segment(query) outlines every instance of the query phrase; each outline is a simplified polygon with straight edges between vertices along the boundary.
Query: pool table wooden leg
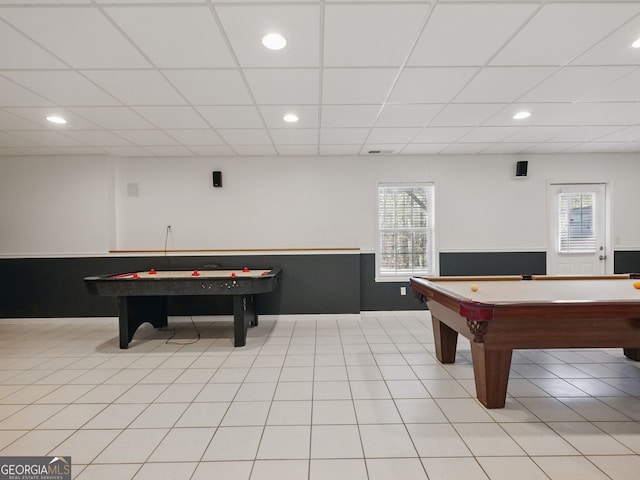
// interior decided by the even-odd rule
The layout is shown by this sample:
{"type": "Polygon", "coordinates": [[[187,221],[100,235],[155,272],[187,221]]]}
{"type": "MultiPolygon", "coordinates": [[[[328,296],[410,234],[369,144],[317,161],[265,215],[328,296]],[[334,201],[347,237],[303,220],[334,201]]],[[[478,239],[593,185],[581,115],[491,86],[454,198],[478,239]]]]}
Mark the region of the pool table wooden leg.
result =
{"type": "Polygon", "coordinates": [[[458,332],[448,326],[432,315],[432,326],[434,334],[434,339],[437,359],[442,363],[455,363],[458,332]]]}
{"type": "Polygon", "coordinates": [[[477,343],[471,340],[471,349],[475,380],[477,397],[480,402],[487,408],[503,408],[506,401],[507,390],[512,354],[512,349],[486,349],[484,343],[477,343]]]}
{"type": "Polygon", "coordinates": [[[640,348],[624,348],[623,351],[625,356],[630,359],[637,361],[640,361],[640,348]]]}

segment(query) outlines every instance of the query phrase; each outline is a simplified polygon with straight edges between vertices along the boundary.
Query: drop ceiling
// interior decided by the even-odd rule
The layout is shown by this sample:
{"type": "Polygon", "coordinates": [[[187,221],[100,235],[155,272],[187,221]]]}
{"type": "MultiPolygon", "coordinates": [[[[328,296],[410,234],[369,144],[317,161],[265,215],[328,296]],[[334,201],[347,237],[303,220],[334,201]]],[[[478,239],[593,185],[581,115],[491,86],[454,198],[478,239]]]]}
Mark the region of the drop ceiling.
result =
{"type": "Polygon", "coordinates": [[[383,1],[139,0],[0,0],[0,156],[106,154],[120,157],[143,156],[369,155],[373,152],[402,155],[597,152],[640,152],[640,48],[630,47],[640,36],[640,1],[517,1],[493,0],[383,1]],[[288,45],[280,51],[267,50],[260,41],[265,34],[277,31],[284,35],[288,45]],[[55,113],[67,119],[66,125],[53,125],[44,118],[55,113]],[[295,113],[300,120],[292,125],[282,119],[286,113],[295,113]],[[512,115],[526,109],[532,116],[516,121],[512,115]]]}

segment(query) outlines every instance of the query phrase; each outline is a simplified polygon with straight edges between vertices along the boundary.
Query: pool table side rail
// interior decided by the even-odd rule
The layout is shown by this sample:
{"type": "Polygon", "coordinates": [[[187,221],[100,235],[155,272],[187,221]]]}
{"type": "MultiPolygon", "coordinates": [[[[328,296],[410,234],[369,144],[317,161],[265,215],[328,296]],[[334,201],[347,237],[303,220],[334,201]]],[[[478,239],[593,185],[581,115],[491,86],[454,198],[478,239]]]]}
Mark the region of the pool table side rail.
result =
{"type": "Polygon", "coordinates": [[[616,311],[623,315],[628,314],[629,309],[639,309],[640,305],[637,301],[629,300],[590,300],[566,302],[563,309],[563,302],[556,300],[542,301],[496,302],[485,302],[474,300],[453,290],[445,288],[448,282],[458,281],[480,283],[484,281],[498,281],[557,280],[624,280],[640,278],[640,273],[603,276],[539,276],[529,277],[525,276],[455,277],[411,277],[410,284],[416,297],[421,303],[425,303],[429,300],[434,300],[457,312],[462,316],[474,321],[488,321],[494,318],[496,310],[502,308],[507,309],[521,319],[538,319],[549,315],[549,307],[553,305],[553,315],[564,315],[577,318],[596,318],[604,313],[611,315],[616,311]],[[584,305],[584,309],[576,308],[577,304],[584,305]]]}

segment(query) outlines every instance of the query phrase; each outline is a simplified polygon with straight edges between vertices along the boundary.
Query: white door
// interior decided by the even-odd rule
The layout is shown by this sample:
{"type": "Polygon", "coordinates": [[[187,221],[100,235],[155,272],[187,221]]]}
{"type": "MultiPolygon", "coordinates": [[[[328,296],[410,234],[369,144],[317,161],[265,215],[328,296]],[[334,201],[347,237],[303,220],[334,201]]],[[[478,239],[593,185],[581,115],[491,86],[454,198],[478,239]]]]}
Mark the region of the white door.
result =
{"type": "Polygon", "coordinates": [[[547,195],[548,199],[549,245],[547,251],[547,275],[602,275],[612,271],[612,259],[609,258],[606,240],[607,225],[606,184],[549,184],[547,195]]]}

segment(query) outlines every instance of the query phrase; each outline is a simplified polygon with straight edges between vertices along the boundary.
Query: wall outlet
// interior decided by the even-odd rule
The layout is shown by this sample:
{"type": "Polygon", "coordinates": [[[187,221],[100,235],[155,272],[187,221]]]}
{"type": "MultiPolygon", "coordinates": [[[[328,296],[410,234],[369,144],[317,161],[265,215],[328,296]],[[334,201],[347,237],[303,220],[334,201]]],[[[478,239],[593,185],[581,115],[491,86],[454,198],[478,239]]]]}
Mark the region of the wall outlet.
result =
{"type": "Polygon", "coordinates": [[[400,294],[403,296],[405,296],[407,292],[406,291],[406,287],[402,286],[401,288],[400,286],[400,294]]]}

